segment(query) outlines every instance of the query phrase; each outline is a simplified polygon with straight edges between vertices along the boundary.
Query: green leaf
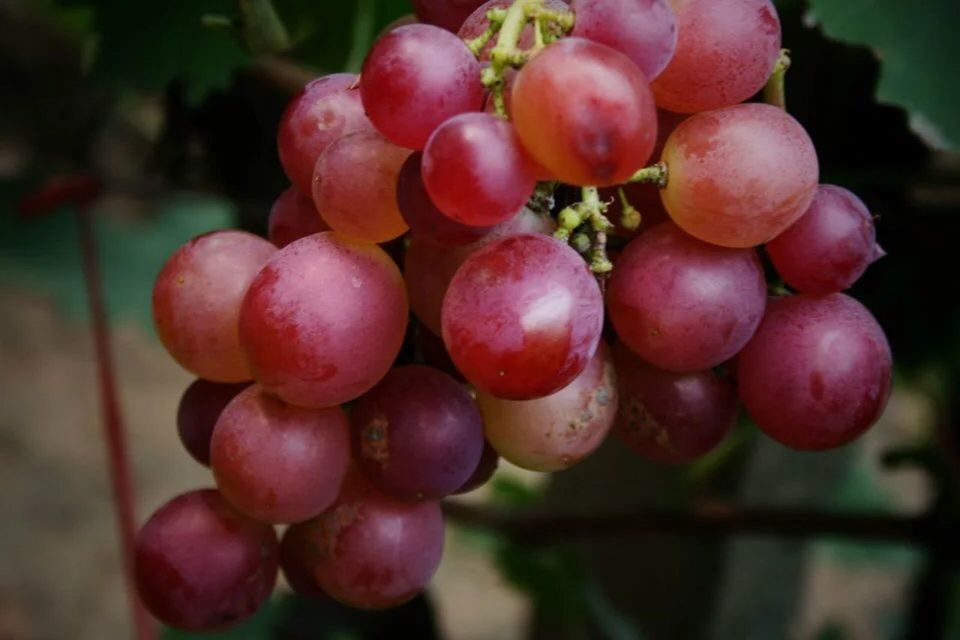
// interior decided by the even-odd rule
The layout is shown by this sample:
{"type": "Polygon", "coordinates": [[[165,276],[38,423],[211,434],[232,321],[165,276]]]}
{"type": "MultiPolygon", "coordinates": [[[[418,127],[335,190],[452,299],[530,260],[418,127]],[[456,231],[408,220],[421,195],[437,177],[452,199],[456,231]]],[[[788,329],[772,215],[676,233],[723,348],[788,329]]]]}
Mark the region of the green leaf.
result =
{"type": "Polygon", "coordinates": [[[957,148],[960,144],[960,116],[956,107],[960,102],[960,85],[944,71],[953,68],[960,58],[960,39],[955,35],[960,23],[960,4],[955,0],[883,0],[809,0],[813,15],[828,36],[845,42],[867,46],[875,53],[881,65],[877,94],[877,101],[901,106],[909,112],[911,127],[930,145],[942,148],[957,148]]]}

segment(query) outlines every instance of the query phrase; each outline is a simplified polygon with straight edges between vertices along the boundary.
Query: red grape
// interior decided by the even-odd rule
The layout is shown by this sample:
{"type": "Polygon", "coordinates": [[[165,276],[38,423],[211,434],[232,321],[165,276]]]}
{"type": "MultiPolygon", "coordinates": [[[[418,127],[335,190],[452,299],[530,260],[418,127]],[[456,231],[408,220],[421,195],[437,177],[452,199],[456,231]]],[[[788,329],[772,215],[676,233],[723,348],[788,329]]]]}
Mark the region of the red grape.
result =
{"type": "Polygon", "coordinates": [[[195,238],[177,250],[167,261],[156,279],[152,299],[154,323],[161,342],[179,364],[199,377],[217,382],[238,382],[250,379],[251,373],[240,348],[237,330],[237,320],[242,299],[255,276],[276,251],[276,247],[264,239],[242,231],[227,230],[208,233],[195,238]]]}
{"type": "Polygon", "coordinates": [[[191,631],[215,631],[235,626],[250,616],[266,601],[274,586],[277,574],[277,539],[272,527],[248,518],[234,511],[214,489],[191,491],[174,498],[154,513],[137,535],[135,553],[135,578],[140,597],[149,611],[165,624],[191,631]]]}
{"type": "Polygon", "coordinates": [[[440,211],[457,221],[467,225],[488,226],[502,222],[509,218],[527,202],[533,193],[536,181],[535,168],[520,144],[512,125],[498,117],[484,113],[469,113],[454,117],[442,124],[431,136],[424,151],[422,171],[423,182],[432,200],[440,211]]]}
{"type": "Polygon", "coordinates": [[[514,82],[511,103],[511,114],[519,136],[527,150],[535,160],[562,181],[570,184],[608,186],[624,182],[650,158],[657,134],[656,112],[651,92],[642,72],[623,54],[604,45],[579,38],[566,38],[548,46],[523,67],[514,82]]]}
{"type": "Polygon", "coordinates": [[[471,13],[481,4],[484,0],[412,0],[415,12],[421,22],[438,26],[455,33],[471,13]]]}
{"type": "Polygon", "coordinates": [[[802,126],[783,110],[771,105],[752,103],[700,114],[683,121],[668,139],[662,156],[669,169],[668,185],[661,192],[664,204],[674,221],[688,233],[707,242],[728,247],[750,247],[767,242],[781,233],[801,216],[812,201],[818,182],[818,160],[813,144],[802,126]]]}
{"type": "Polygon", "coordinates": [[[483,100],[483,88],[480,82],[480,65],[464,43],[454,34],[437,27],[425,24],[414,24],[397,28],[383,36],[375,43],[364,64],[360,82],[363,104],[367,114],[380,132],[395,144],[415,150],[423,149],[431,133],[441,124],[452,116],[469,111],[480,111],[483,100]]]}
{"type": "Polygon", "coordinates": [[[761,264],[754,250],[721,248],[701,242],[685,234],[672,223],[666,222],[632,240],[616,263],[608,288],[607,303],[611,320],[620,338],[631,350],[658,367],[679,372],[702,370],[719,364],[734,356],[747,343],[762,319],[766,301],[766,288],[761,264]]]}
{"type": "Polygon", "coordinates": [[[628,56],[650,80],[656,78],[670,61],[677,43],[677,20],[668,0],[573,0],[571,7],[576,15],[575,25],[572,35],[604,44],[628,56]]]}
{"type": "Polygon", "coordinates": [[[421,171],[422,153],[416,152],[408,157],[400,171],[397,182],[397,203],[400,211],[411,230],[411,234],[439,244],[456,245],[468,244],[477,240],[490,231],[491,227],[483,227],[461,224],[440,211],[430,198],[424,186],[421,171]]]}
{"type": "Polygon", "coordinates": [[[850,287],[865,271],[869,264],[884,254],[876,243],[876,233],[872,217],[863,202],[855,195],[844,188],[830,185],[820,185],[808,210],[798,221],[766,245],[767,251],[777,271],[790,286],[802,292],[822,294],[841,291],[850,287]]]}
{"type": "Polygon", "coordinates": [[[742,102],[756,93],[764,86],[774,68],[781,46],[780,22],[771,0],[671,0],[677,18],[678,38],[675,51],[668,65],[652,84],[658,106],[675,112],[694,113],[733,105],[742,102]]]}
{"type": "Polygon", "coordinates": [[[731,431],[736,421],[739,403],[735,386],[711,370],[683,373],[673,373],[652,366],[618,344],[614,350],[619,392],[619,408],[614,433],[635,452],[650,460],[674,464],[690,462],[712,451],[731,431]]]}
{"type": "Polygon", "coordinates": [[[281,248],[300,238],[330,229],[319,215],[312,199],[306,196],[295,187],[291,186],[278,197],[271,209],[268,222],[268,238],[275,245],[281,248]]]}
{"type": "Polygon", "coordinates": [[[211,440],[211,465],[219,490],[233,506],[248,516],[264,522],[285,523],[304,521],[319,514],[336,499],[350,459],[349,426],[343,411],[338,407],[326,409],[307,409],[286,404],[254,385],[237,396],[221,413],[211,440]]]}
{"type": "Polygon", "coordinates": [[[615,419],[617,407],[617,390],[615,373],[609,350],[602,343],[584,370],[568,385],[554,394],[534,400],[519,401],[503,400],[479,391],[478,402],[483,414],[487,438],[501,456],[517,466],[534,471],[557,471],[569,468],[596,450],[606,437],[615,419]]]}
{"type": "Polygon", "coordinates": [[[498,468],[500,457],[496,450],[490,445],[489,441],[485,440],[481,456],[478,464],[474,471],[464,484],[453,493],[457,495],[468,493],[479,488],[487,483],[492,477],[498,468]]]}
{"type": "Polygon", "coordinates": [[[598,346],[603,318],[602,298],[596,281],[579,255],[567,245],[547,236],[523,234],[490,242],[475,252],[461,265],[450,284],[443,303],[442,324],[444,342],[459,370],[476,388],[498,397],[516,400],[528,400],[552,394],[573,381],[584,369],[598,346]]]}
{"type": "Polygon", "coordinates": [[[397,497],[417,500],[442,498],[454,492],[466,482],[478,465],[483,448],[483,425],[479,411],[466,389],[449,376],[431,367],[413,365],[394,369],[373,389],[358,400],[351,412],[352,433],[355,453],[362,468],[380,489],[397,497]]]}
{"type": "Polygon", "coordinates": [[[410,152],[387,141],[375,133],[358,133],[343,137],[331,143],[317,161],[313,183],[313,198],[316,206],[327,225],[343,237],[370,243],[381,243],[397,238],[407,230],[407,225],[398,208],[396,196],[397,180],[400,169],[410,152]]]}
{"type": "Polygon", "coordinates": [[[309,83],[290,101],[279,122],[277,143],[280,161],[290,181],[304,194],[310,194],[315,164],[320,155],[329,144],[341,136],[360,131],[373,131],[373,127],[365,115],[357,86],[358,78],[355,74],[339,73],[318,78],[309,83]]]}
{"type": "Polygon", "coordinates": [[[190,455],[201,464],[210,466],[210,444],[211,436],[217,420],[224,407],[240,392],[248,386],[246,383],[234,384],[214,383],[197,378],[186,390],[180,400],[176,419],[180,440],[190,455]]]}
{"type": "Polygon", "coordinates": [[[286,529],[281,539],[279,550],[279,562],[282,573],[288,584],[295,593],[308,598],[319,599],[325,599],[329,597],[318,584],[312,570],[312,540],[309,534],[309,529],[300,525],[292,525],[286,529]]]}
{"type": "MultiPolygon", "coordinates": [[[[487,13],[492,9],[507,9],[513,4],[514,0],[488,0],[479,6],[463,21],[457,33],[460,38],[467,41],[474,39],[486,31],[488,24],[487,13]]],[[[527,23],[522,30],[517,46],[521,49],[528,49],[534,45],[535,39],[535,33],[531,23],[527,23]]],[[[569,11],[570,7],[562,0],[544,0],[542,4],[543,8],[554,11],[569,11]]],[[[480,53],[479,59],[484,62],[489,60],[490,52],[496,44],[497,37],[496,35],[489,40],[480,53]]]]}
{"type": "Polygon", "coordinates": [[[268,391],[293,404],[308,407],[329,407],[354,399],[371,388],[386,374],[399,351],[407,325],[408,306],[401,274],[389,256],[376,246],[351,242],[330,232],[323,232],[297,241],[278,251],[253,282],[241,308],[239,323],[241,342],[256,381],[268,391]]]}
{"type": "Polygon", "coordinates": [[[836,293],[823,296],[800,294],[771,301],[759,330],[739,356],[737,362],[739,393],[749,415],[766,434],[790,448],[803,450],[821,450],[841,446],[858,437],[879,418],[886,404],[891,388],[891,352],[883,331],[868,310],[855,300],[842,294],[836,293]]]}
{"type": "Polygon", "coordinates": [[[308,563],[321,589],[343,604],[365,609],[380,609],[399,605],[409,600],[425,587],[437,569],[442,555],[444,535],[443,517],[439,504],[435,502],[408,502],[385,496],[357,474],[349,475],[343,491],[333,507],[317,518],[291,527],[298,536],[303,536],[309,551],[308,563]]]}

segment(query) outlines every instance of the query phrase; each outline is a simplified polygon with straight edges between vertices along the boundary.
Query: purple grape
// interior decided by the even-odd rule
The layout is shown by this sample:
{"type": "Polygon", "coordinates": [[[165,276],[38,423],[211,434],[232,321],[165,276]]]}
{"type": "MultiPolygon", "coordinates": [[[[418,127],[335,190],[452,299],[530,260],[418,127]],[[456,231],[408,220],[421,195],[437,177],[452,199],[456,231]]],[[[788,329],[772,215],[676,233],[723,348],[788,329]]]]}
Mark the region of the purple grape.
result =
{"type": "Polygon", "coordinates": [[[245,383],[233,384],[216,383],[197,378],[185,391],[179,403],[176,420],[180,440],[190,455],[203,465],[210,466],[210,443],[212,432],[223,409],[234,397],[249,385],[245,383]]]}
{"type": "Polygon", "coordinates": [[[496,450],[485,440],[480,460],[474,472],[462,486],[453,493],[457,495],[468,493],[486,484],[492,477],[499,465],[500,457],[496,450]]]}

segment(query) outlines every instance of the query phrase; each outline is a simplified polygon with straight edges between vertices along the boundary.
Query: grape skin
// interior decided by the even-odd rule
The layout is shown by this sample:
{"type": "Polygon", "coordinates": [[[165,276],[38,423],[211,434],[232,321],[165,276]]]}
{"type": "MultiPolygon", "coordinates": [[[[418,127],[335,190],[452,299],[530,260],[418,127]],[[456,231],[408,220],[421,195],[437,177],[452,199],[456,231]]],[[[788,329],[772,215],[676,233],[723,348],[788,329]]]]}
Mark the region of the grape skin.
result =
{"type": "Polygon", "coordinates": [[[668,221],[633,239],[617,261],[608,287],[607,298],[608,312],[619,337],[632,351],[656,366],[674,372],[700,371],[717,365],[733,357],[747,343],[762,319],[766,302],[766,287],[761,264],[754,250],[721,248],[704,243],[684,233],[668,221]]]}
{"type": "Polygon", "coordinates": [[[201,378],[216,382],[241,382],[251,379],[251,373],[241,350],[236,326],[241,303],[249,285],[261,268],[276,251],[276,247],[266,240],[242,231],[227,230],[208,233],[195,238],[177,250],[167,261],[156,279],[152,297],[153,318],[157,333],[165,348],[181,366],[201,378]]]}
{"type": "Polygon", "coordinates": [[[618,397],[615,372],[609,349],[602,342],[595,354],[583,371],[568,385],[554,394],[538,399],[519,402],[497,398],[478,391],[478,403],[483,414],[487,437],[493,447],[503,458],[524,469],[543,472],[554,472],[569,468],[596,450],[605,439],[614,422],[618,397]]]}
{"type": "Polygon", "coordinates": [[[277,539],[273,527],[250,519],[234,511],[214,489],[190,491],[173,499],[156,511],[138,533],[135,548],[135,579],[140,598],[149,611],[164,623],[180,629],[197,632],[223,630],[237,625],[257,611],[270,595],[276,581],[278,561],[277,539]]]}
{"type": "Polygon", "coordinates": [[[330,229],[319,215],[312,199],[301,192],[296,187],[291,186],[282,193],[273,204],[268,220],[268,237],[271,243],[281,248],[300,238],[330,229]]]}
{"type": "Polygon", "coordinates": [[[255,385],[241,393],[228,404],[218,419],[211,442],[211,465],[218,488],[226,499],[241,512],[260,521],[272,523],[289,523],[303,521],[319,514],[336,499],[350,459],[349,426],[345,415],[339,407],[324,409],[306,409],[287,404],[269,395],[255,385]]]}
{"type": "Polygon", "coordinates": [[[749,415],[766,434],[786,446],[800,450],[821,450],[839,447],[858,437],[881,416],[891,389],[891,352],[883,331],[868,310],[854,299],[842,294],[836,293],[822,296],[800,294],[772,300],[760,329],[736,359],[740,397],[749,415]]]}
{"type": "Polygon", "coordinates": [[[524,234],[501,239],[487,244],[472,254],[459,268],[448,288],[442,308],[442,333],[448,352],[462,374],[479,390],[504,399],[528,400],[552,394],[573,381],[587,365],[598,345],[603,318],[602,298],[597,283],[580,256],[568,246],[550,237],[524,234]]]}
{"type": "Polygon", "coordinates": [[[764,86],[774,68],[781,46],[781,27],[775,7],[769,0],[670,0],[677,18],[678,38],[675,51],[668,65],[651,85],[659,108],[682,113],[695,113],[734,105],[748,99],[764,86]]]}
{"type": "Polygon", "coordinates": [[[500,457],[496,450],[490,445],[489,441],[485,440],[480,460],[475,470],[463,485],[454,492],[454,495],[459,495],[471,492],[485,485],[494,475],[499,465],[500,457]]]}
{"type": "Polygon", "coordinates": [[[256,380],[267,391],[294,405],[317,408],[329,407],[354,399],[374,386],[388,371],[400,349],[407,325],[408,307],[402,276],[390,257],[376,246],[351,242],[330,232],[323,232],[299,240],[278,251],[253,282],[241,308],[239,326],[242,346],[256,380]]]}
{"type": "Polygon", "coordinates": [[[722,246],[739,248],[756,246],[772,239],[788,228],[808,209],[816,191],[819,170],[817,156],[812,142],[800,124],[783,110],[770,105],[751,103],[698,114],[682,122],[668,139],[662,157],[669,169],[668,184],[661,192],[665,207],[674,221],[688,233],[704,241],[722,246]]]}
{"type": "Polygon", "coordinates": [[[313,553],[311,549],[312,545],[308,527],[293,525],[286,529],[281,539],[279,550],[279,560],[281,571],[287,583],[296,594],[313,599],[327,600],[329,597],[318,584],[313,574],[311,565],[313,553]]]}
{"type": "Polygon", "coordinates": [[[457,32],[468,16],[483,3],[483,0],[411,0],[417,16],[423,23],[435,25],[452,32],[457,32]]]}
{"type": "Polygon", "coordinates": [[[179,402],[176,419],[179,437],[186,450],[195,460],[208,467],[210,463],[210,440],[217,420],[224,407],[239,393],[248,386],[246,383],[234,384],[213,383],[202,379],[197,379],[186,389],[179,402]]]}

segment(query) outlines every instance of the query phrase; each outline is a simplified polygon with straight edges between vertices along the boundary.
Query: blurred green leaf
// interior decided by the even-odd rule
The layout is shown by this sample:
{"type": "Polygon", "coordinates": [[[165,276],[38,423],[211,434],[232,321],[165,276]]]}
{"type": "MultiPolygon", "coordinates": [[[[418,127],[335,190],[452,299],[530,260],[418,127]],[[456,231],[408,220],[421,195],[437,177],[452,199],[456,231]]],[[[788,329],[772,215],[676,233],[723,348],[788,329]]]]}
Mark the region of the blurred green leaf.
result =
{"type": "Polygon", "coordinates": [[[524,506],[537,503],[542,495],[542,491],[522,483],[515,479],[501,475],[496,475],[489,484],[493,502],[500,505],[511,506],[524,506]]]}
{"type": "Polygon", "coordinates": [[[582,620],[588,610],[585,598],[586,578],[578,557],[572,550],[560,548],[530,548],[506,541],[495,553],[495,561],[499,570],[512,585],[525,592],[550,616],[566,618],[572,621],[582,620]]]}
{"type": "Polygon", "coordinates": [[[910,115],[911,127],[929,143],[937,147],[956,148],[960,143],[960,117],[956,108],[960,101],[960,83],[944,77],[944,67],[953,67],[960,59],[960,38],[955,37],[960,24],[960,4],[955,0],[926,0],[922,2],[911,0],[810,0],[810,6],[816,20],[822,24],[825,33],[832,38],[869,47],[881,62],[880,77],[876,92],[878,101],[903,106],[910,115]]]}

